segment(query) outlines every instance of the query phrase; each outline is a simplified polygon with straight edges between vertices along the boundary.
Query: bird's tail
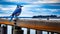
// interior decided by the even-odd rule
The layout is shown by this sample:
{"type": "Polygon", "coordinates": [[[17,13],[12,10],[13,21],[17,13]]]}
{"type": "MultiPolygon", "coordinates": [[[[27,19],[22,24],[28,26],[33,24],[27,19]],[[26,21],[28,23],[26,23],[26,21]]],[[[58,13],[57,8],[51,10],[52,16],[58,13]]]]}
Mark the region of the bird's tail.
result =
{"type": "Polygon", "coordinates": [[[12,21],[14,16],[11,16],[10,22],[11,21],[12,21]]]}

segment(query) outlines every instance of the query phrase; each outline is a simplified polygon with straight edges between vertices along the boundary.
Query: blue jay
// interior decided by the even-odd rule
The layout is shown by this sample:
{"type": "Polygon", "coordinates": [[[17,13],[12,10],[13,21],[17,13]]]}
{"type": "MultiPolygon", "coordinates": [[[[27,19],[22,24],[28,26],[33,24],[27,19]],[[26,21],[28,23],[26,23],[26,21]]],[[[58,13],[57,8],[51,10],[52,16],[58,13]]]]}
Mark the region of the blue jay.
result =
{"type": "Polygon", "coordinates": [[[13,17],[18,18],[18,17],[21,13],[22,9],[23,6],[19,5],[17,5],[17,7],[13,13],[12,13],[10,21],[14,20],[13,19],[13,17]]]}

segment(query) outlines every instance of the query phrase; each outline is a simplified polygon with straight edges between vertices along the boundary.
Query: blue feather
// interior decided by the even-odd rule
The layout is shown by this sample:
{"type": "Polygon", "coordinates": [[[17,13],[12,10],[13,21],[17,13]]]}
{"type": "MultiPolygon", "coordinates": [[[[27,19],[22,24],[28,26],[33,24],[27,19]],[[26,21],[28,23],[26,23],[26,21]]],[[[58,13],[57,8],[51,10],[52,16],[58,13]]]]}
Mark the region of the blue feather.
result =
{"type": "Polygon", "coordinates": [[[10,22],[11,21],[12,21],[14,17],[15,16],[11,16],[10,22]]]}
{"type": "MultiPolygon", "coordinates": [[[[15,17],[19,16],[21,12],[21,8],[17,7],[13,13],[12,14],[10,21],[12,21],[14,17],[15,17]]],[[[20,5],[20,7],[21,7],[21,6],[20,5]]]]}

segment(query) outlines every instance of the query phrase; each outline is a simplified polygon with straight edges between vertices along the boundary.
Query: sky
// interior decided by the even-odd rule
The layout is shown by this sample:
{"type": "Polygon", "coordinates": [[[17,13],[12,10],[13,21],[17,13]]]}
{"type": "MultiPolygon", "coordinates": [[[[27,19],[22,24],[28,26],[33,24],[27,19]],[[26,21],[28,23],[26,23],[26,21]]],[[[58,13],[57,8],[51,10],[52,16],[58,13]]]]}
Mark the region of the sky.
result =
{"type": "Polygon", "coordinates": [[[16,7],[18,4],[23,6],[22,9],[22,11],[20,17],[30,17],[38,15],[60,15],[60,0],[1,0],[0,3],[0,16],[9,16],[13,13],[16,8],[16,7]]]}

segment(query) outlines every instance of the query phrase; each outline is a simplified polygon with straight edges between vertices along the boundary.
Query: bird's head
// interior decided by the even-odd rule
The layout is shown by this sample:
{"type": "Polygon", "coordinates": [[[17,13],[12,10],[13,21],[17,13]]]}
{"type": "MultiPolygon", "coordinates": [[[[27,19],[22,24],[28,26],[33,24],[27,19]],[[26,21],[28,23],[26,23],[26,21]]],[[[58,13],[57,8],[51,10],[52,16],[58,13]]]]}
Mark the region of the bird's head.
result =
{"type": "Polygon", "coordinates": [[[17,4],[17,8],[22,8],[24,6],[18,5],[17,4]]]}

